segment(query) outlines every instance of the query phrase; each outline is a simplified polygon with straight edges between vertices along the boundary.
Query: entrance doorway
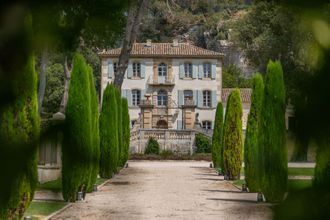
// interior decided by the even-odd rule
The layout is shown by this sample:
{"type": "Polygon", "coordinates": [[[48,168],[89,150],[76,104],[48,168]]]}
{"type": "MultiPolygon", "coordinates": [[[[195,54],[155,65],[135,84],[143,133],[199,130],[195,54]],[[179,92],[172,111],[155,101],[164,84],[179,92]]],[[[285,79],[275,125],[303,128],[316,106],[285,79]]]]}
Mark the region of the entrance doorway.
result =
{"type": "Polygon", "coordinates": [[[162,119],[158,121],[156,125],[158,129],[168,129],[168,123],[164,120],[162,119]]]}

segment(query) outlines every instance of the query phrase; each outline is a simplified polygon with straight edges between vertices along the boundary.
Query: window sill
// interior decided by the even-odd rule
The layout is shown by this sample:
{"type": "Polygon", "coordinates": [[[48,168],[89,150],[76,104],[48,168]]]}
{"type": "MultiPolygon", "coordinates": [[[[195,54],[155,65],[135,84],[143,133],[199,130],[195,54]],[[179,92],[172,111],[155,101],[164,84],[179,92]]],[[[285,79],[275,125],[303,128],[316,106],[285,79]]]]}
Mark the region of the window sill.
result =
{"type": "Polygon", "coordinates": [[[135,106],[131,105],[133,106],[129,106],[130,109],[139,109],[139,106],[135,106]]]}
{"type": "Polygon", "coordinates": [[[132,78],[128,78],[126,79],[135,80],[140,80],[144,78],[138,77],[130,77],[132,78]]]}
{"type": "Polygon", "coordinates": [[[181,80],[194,80],[196,78],[188,77],[185,77],[181,78],[181,80]]]}
{"type": "Polygon", "coordinates": [[[214,79],[211,78],[201,78],[201,80],[210,81],[214,79]]]}
{"type": "Polygon", "coordinates": [[[201,107],[197,107],[198,109],[207,110],[212,110],[216,108],[214,107],[208,107],[205,106],[201,107]]]}

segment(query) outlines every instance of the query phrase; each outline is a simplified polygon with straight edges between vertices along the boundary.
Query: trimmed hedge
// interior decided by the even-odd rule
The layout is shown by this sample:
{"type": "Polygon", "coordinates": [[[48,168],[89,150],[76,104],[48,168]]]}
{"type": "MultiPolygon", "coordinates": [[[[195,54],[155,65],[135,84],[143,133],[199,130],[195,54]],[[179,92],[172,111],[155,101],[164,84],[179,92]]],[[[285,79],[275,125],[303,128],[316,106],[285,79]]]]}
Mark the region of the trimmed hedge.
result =
{"type": "Polygon", "coordinates": [[[258,135],[261,116],[261,112],[263,100],[264,86],[262,76],[258,73],[253,76],[253,87],[252,85],[253,90],[251,100],[251,105],[250,112],[248,118],[244,148],[244,166],[245,180],[250,191],[252,192],[256,192],[260,190],[260,174],[262,168],[259,163],[261,159],[260,151],[258,143],[258,135]]]}
{"type": "Polygon", "coordinates": [[[240,95],[240,91],[236,88],[229,96],[226,109],[226,113],[223,134],[223,161],[224,165],[225,173],[229,178],[230,180],[239,179],[243,159],[242,156],[243,139],[242,136],[242,107],[240,95]]]}
{"type": "Polygon", "coordinates": [[[122,164],[124,164],[127,162],[129,154],[130,136],[130,120],[128,106],[128,102],[126,98],[122,98],[122,111],[123,135],[123,148],[121,156],[122,164]]]}
{"type": "Polygon", "coordinates": [[[285,99],[285,93],[283,77],[283,72],[281,64],[278,62],[269,61],[267,67],[267,71],[265,79],[264,96],[260,123],[259,142],[261,153],[263,159],[259,167],[263,168],[261,187],[267,201],[272,202],[278,202],[282,201],[284,194],[287,190],[287,149],[285,143],[286,138],[285,115],[285,110],[286,106],[285,99]]]}
{"type": "Polygon", "coordinates": [[[211,153],[211,143],[209,139],[204,135],[202,134],[196,134],[195,137],[196,153],[211,153]]]}
{"type": "Polygon", "coordinates": [[[213,164],[215,168],[219,168],[219,167],[223,168],[223,164],[222,155],[223,151],[222,144],[222,140],[223,120],[223,108],[222,103],[219,102],[217,105],[214,128],[212,139],[212,158],[213,164]]]}
{"type": "Polygon", "coordinates": [[[117,124],[118,126],[117,119],[118,119],[117,114],[117,106],[115,90],[116,89],[113,84],[108,84],[103,94],[102,107],[100,118],[100,148],[101,152],[100,157],[100,176],[103,178],[111,178],[113,174],[117,172],[118,158],[118,139],[117,124]]]}
{"type": "Polygon", "coordinates": [[[151,136],[148,141],[147,146],[146,146],[144,154],[152,154],[159,155],[160,150],[159,145],[159,144],[156,139],[152,138],[151,136]]]}
{"type": "Polygon", "coordinates": [[[38,112],[37,93],[37,75],[35,71],[35,63],[33,53],[31,49],[32,23],[31,17],[27,15],[22,26],[22,31],[20,36],[13,41],[18,40],[25,46],[26,58],[18,76],[15,80],[11,89],[14,91],[15,99],[6,106],[1,106],[0,119],[0,159],[1,163],[0,174],[0,219],[17,219],[22,216],[32,200],[37,183],[37,150],[39,138],[40,126],[40,121],[38,112]]]}
{"type": "Polygon", "coordinates": [[[328,189],[330,185],[330,162],[329,164],[330,158],[330,139],[329,137],[327,138],[321,138],[318,142],[318,146],[316,158],[315,174],[314,177],[313,184],[316,188],[325,190],[324,189],[328,190],[328,189]]]}

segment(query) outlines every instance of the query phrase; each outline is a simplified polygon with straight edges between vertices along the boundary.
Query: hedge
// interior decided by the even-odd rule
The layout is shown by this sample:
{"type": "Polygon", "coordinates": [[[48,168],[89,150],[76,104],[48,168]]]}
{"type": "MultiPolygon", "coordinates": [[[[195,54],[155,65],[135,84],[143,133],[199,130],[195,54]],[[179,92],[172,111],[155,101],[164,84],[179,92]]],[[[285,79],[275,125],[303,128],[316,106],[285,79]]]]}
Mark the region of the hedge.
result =
{"type": "Polygon", "coordinates": [[[222,140],[223,120],[223,108],[222,103],[218,102],[216,111],[214,129],[212,139],[212,158],[213,164],[215,168],[219,168],[219,167],[223,168],[223,164],[222,155],[223,151],[222,144],[222,140]]]}

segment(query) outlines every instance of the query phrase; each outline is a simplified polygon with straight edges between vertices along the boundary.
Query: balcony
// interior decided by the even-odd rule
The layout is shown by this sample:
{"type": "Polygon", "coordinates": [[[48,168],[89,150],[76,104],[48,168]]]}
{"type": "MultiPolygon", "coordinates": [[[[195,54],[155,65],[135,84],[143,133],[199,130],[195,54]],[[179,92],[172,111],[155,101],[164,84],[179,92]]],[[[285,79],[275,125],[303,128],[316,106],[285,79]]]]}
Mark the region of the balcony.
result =
{"type": "Polygon", "coordinates": [[[161,85],[174,86],[175,82],[175,78],[170,76],[160,77],[161,76],[153,77],[155,76],[150,76],[148,79],[148,84],[154,86],[161,85]]]}

